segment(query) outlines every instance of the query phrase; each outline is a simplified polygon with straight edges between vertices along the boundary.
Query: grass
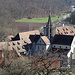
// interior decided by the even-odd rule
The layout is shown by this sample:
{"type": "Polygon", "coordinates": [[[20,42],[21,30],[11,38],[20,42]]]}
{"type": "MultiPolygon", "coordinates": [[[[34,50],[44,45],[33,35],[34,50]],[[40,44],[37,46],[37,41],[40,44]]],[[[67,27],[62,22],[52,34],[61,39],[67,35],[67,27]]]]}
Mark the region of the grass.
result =
{"type": "MultiPolygon", "coordinates": [[[[23,18],[15,21],[18,22],[26,22],[39,23],[46,23],[48,21],[48,17],[43,17],[45,18],[35,18],[31,19],[23,18]]],[[[52,22],[53,22],[61,18],[65,15],[67,14],[63,14],[58,16],[52,17],[51,18],[52,22]]]]}

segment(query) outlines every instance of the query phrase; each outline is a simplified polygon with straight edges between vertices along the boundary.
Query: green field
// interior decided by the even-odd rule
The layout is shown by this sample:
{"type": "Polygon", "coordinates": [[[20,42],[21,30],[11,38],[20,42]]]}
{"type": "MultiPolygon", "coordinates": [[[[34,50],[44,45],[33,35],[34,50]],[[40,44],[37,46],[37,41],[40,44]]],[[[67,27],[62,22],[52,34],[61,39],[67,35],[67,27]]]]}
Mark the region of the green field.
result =
{"type": "MultiPolygon", "coordinates": [[[[45,18],[35,18],[31,19],[23,18],[15,21],[18,22],[27,22],[40,23],[46,23],[48,21],[48,17],[43,17],[45,18]]],[[[51,18],[52,22],[53,22],[61,18],[65,15],[67,14],[63,14],[58,16],[52,17],[51,18]]]]}

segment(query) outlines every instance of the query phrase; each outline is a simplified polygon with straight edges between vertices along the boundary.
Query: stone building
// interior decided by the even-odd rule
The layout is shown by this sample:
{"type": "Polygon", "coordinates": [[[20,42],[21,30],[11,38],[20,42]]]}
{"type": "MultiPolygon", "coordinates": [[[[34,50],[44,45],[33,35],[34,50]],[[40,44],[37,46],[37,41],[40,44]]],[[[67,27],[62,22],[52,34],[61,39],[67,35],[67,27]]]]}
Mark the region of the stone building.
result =
{"type": "Polygon", "coordinates": [[[34,55],[39,56],[43,55],[49,51],[50,49],[50,40],[45,36],[41,36],[37,42],[35,46],[34,53],[34,55]]]}
{"type": "Polygon", "coordinates": [[[73,35],[74,37],[75,33],[75,28],[72,26],[68,26],[64,25],[62,26],[61,26],[53,28],[52,33],[53,37],[55,34],[60,35],[73,35]]]}
{"type": "Polygon", "coordinates": [[[66,35],[55,35],[52,42],[52,48],[59,49],[63,49],[70,50],[71,48],[71,44],[73,40],[74,36],[66,35]]]}

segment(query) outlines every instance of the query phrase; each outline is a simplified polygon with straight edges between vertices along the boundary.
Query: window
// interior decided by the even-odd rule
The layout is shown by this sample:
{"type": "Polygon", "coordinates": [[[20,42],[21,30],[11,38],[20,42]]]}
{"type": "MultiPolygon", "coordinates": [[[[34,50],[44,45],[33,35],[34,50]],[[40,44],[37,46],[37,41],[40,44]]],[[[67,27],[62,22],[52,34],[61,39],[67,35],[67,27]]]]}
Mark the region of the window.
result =
{"type": "Polygon", "coordinates": [[[41,41],[40,42],[41,44],[41,41]]]}
{"type": "Polygon", "coordinates": [[[18,50],[21,50],[19,49],[21,48],[17,47],[18,50]]]}
{"type": "Polygon", "coordinates": [[[66,48],[67,50],[67,47],[66,48]]]}
{"type": "Polygon", "coordinates": [[[65,29],[62,30],[65,31],[65,29]]]}
{"type": "Polygon", "coordinates": [[[42,47],[42,50],[44,50],[44,47],[42,47]]]}
{"type": "Polygon", "coordinates": [[[12,46],[12,50],[16,50],[13,48],[12,46]]]}
{"type": "Polygon", "coordinates": [[[61,46],[60,47],[61,49],[61,46]]]}
{"type": "Polygon", "coordinates": [[[22,45],[22,49],[25,49],[24,45],[23,47],[22,45]]]}
{"type": "Polygon", "coordinates": [[[55,46],[54,47],[55,49],[55,46]]]}
{"type": "Polygon", "coordinates": [[[26,41],[23,42],[26,43],[26,41]]]}
{"type": "Polygon", "coordinates": [[[17,42],[18,45],[21,45],[19,44],[21,43],[17,42]]]}
{"type": "Polygon", "coordinates": [[[59,32],[58,28],[57,31],[59,32]]]}
{"type": "Polygon", "coordinates": [[[14,45],[15,45],[15,43],[11,43],[14,45]]]}
{"type": "Polygon", "coordinates": [[[10,44],[7,45],[10,46],[10,44]]]}
{"type": "Polygon", "coordinates": [[[68,31],[68,28],[65,29],[68,31]]]}
{"type": "Polygon", "coordinates": [[[63,35],[63,33],[60,34],[63,35]]]}
{"type": "Polygon", "coordinates": [[[68,34],[68,32],[63,32],[66,34],[68,34]]]}
{"type": "Polygon", "coordinates": [[[38,48],[39,50],[39,45],[38,48]]]}

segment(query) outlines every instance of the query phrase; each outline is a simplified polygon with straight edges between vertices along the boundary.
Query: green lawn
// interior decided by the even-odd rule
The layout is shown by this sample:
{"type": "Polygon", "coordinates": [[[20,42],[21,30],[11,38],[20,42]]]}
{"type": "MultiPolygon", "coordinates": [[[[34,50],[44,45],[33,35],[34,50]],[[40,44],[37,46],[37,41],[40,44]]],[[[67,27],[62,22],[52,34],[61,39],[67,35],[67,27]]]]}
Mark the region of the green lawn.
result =
{"type": "MultiPolygon", "coordinates": [[[[43,17],[45,18],[37,18],[29,19],[23,18],[15,21],[18,22],[28,22],[41,23],[46,23],[48,21],[48,17],[43,17]]],[[[60,18],[61,18],[65,15],[67,14],[61,14],[63,15],[55,16],[56,17],[51,17],[52,22],[53,22],[59,19],[60,18]]]]}

